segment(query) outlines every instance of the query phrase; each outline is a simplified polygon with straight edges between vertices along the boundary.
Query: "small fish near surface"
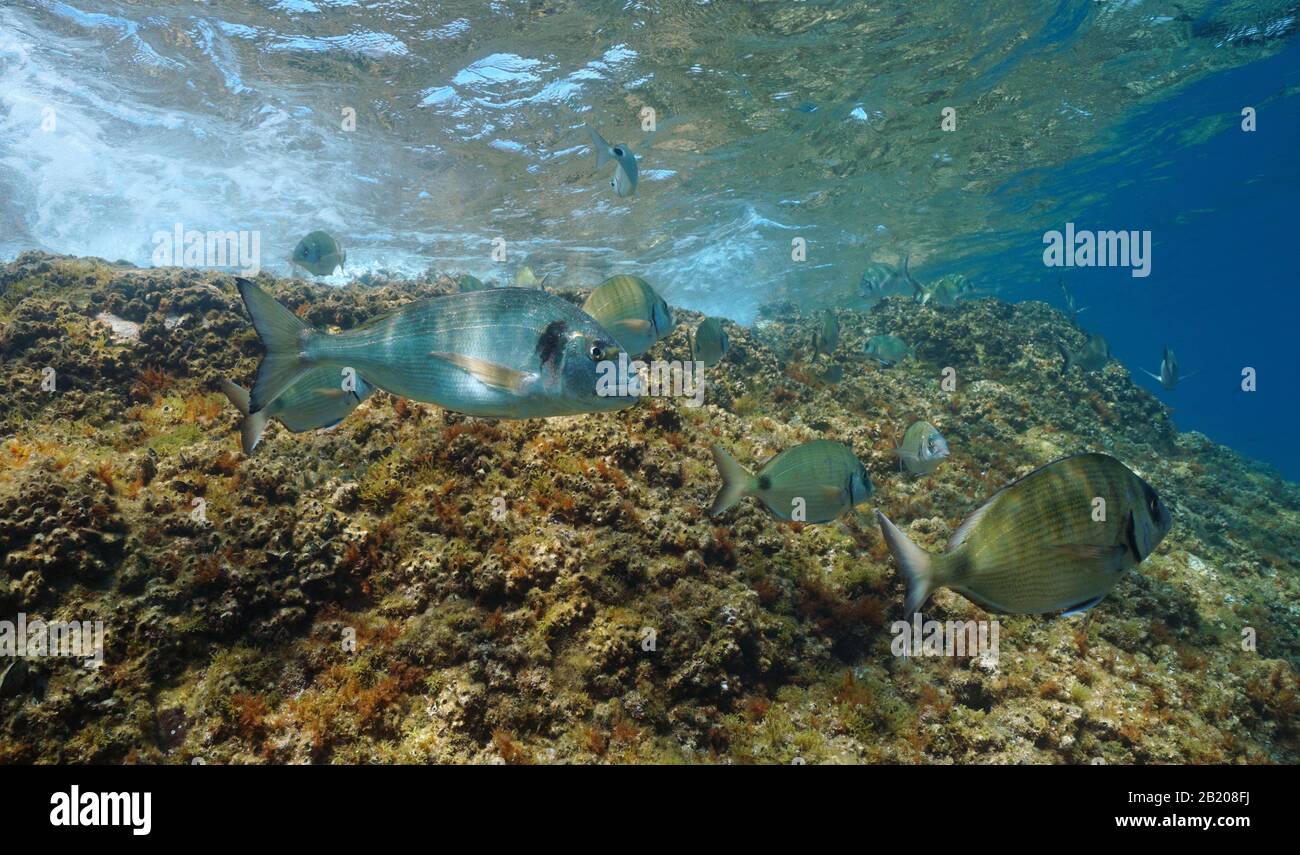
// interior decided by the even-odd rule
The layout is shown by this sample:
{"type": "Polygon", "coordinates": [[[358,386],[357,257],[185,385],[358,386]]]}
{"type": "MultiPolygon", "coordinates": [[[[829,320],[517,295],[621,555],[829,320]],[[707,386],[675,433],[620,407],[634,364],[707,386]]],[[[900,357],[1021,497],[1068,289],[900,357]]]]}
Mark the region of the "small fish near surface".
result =
{"type": "Polygon", "coordinates": [[[729,337],[723,328],[719,319],[710,317],[701,322],[695,329],[691,339],[691,347],[692,359],[710,367],[718,364],[729,349],[730,345],[729,337]]]}
{"type": "Polygon", "coordinates": [[[1102,370],[1110,361],[1112,357],[1107,340],[1099,334],[1089,334],[1084,346],[1077,351],[1070,351],[1062,346],[1061,351],[1065,361],[1063,370],[1068,373],[1071,367],[1077,366],[1084,370],[1089,372],[1102,370]]]}
{"type": "Polygon", "coordinates": [[[292,263],[317,276],[327,276],[333,274],[336,269],[344,266],[346,259],[346,253],[332,236],[325,232],[317,230],[310,233],[300,240],[296,246],[290,259],[292,263]]]}
{"type": "Polygon", "coordinates": [[[637,158],[625,144],[611,145],[593,128],[587,127],[597,159],[597,168],[600,169],[613,159],[616,165],[610,185],[621,199],[635,194],[638,178],[637,158]]]}
{"type": "Polygon", "coordinates": [[[882,532],[906,582],[906,615],[909,619],[937,589],[948,587],[990,612],[1018,614],[1080,613],[1094,607],[1109,593],[1125,571],[1136,567],[1153,551],[1171,528],[1171,515],[1153,488],[1113,456],[1086,452],[1049,463],[1000,490],[964,521],[941,554],[927,553],[911,541],[883,513],[877,512],[882,532]]]}
{"type": "Polygon", "coordinates": [[[251,454],[258,444],[270,419],[277,419],[292,433],[331,428],[338,424],[375,390],[360,375],[347,375],[339,369],[323,367],[312,370],[263,409],[249,413],[249,392],[226,378],[221,379],[221,390],[244,417],[241,426],[241,444],[245,454],[251,454]]]}
{"type": "Polygon", "coordinates": [[[870,338],[865,346],[864,351],[866,356],[879,362],[882,366],[889,367],[895,365],[905,359],[915,355],[915,350],[900,339],[892,335],[878,335],[870,338]]]}
{"type": "Polygon", "coordinates": [[[543,291],[507,288],[429,298],[411,303],[353,329],[332,335],[312,328],[249,280],[240,278],[235,281],[266,351],[250,394],[249,412],[259,413],[316,368],[330,368],[336,373],[350,367],[370,384],[391,393],[473,416],[518,419],[613,411],[633,404],[636,396],[601,394],[601,364],[618,357],[618,343],[611,333],[569,301],[543,291]]]}
{"type": "Polygon", "coordinates": [[[899,447],[894,450],[903,466],[913,475],[925,475],[934,472],[942,462],[950,456],[950,450],[945,439],[934,426],[924,421],[916,421],[909,426],[899,447]]]}
{"type": "Polygon", "coordinates": [[[1068,317],[1071,323],[1077,326],[1077,316],[1088,308],[1087,307],[1077,308],[1074,297],[1066,285],[1064,278],[1059,278],[1059,285],[1063,295],[1068,317]]]}
{"type": "Polygon", "coordinates": [[[866,469],[847,445],[829,440],[816,440],[796,446],[778,454],[761,467],[757,474],[751,473],[719,446],[712,446],[713,457],[724,483],[710,509],[710,514],[716,517],[747,496],[756,496],[777,519],[814,523],[830,522],[870,498],[874,490],[866,469]]]}
{"type": "Polygon", "coordinates": [[[1162,357],[1159,375],[1142,369],[1146,373],[1161,384],[1164,389],[1173,390],[1177,387],[1180,381],[1190,376],[1180,374],[1179,363],[1172,349],[1166,344],[1162,357]]]}
{"type": "Polygon", "coordinates": [[[826,309],[821,314],[820,320],[814,331],[812,342],[814,360],[820,355],[831,356],[839,344],[840,328],[838,318],[833,311],[826,309]]]}
{"type": "Polygon", "coordinates": [[[890,296],[913,296],[923,290],[919,283],[913,278],[908,268],[909,258],[908,254],[903,254],[897,266],[893,267],[884,264],[874,263],[867,265],[860,277],[859,292],[862,297],[873,303],[890,296]]]}
{"type": "Polygon", "coordinates": [[[628,275],[616,275],[604,281],[589,294],[581,309],[611,332],[624,351],[631,357],[639,357],[659,340],[671,333],[674,326],[673,314],[665,300],[643,279],[628,275]]]}

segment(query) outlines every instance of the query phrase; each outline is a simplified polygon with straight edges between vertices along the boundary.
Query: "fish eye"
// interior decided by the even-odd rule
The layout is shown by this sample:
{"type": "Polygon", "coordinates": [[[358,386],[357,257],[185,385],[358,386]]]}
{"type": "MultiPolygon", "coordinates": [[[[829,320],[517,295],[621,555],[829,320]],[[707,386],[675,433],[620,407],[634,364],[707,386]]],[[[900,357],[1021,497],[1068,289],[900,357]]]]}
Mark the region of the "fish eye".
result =
{"type": "Polygon", "coordinates": [[[623,150],[619,147],[612,148],[612,150],[615,157],[622,158],[624,154],[623,150]]]}
{"type": "Polygon", "coordinates": [[[590,359],[597,362],[606,359],[609,354],[609,348],[607,344],[601,341],[595,341],[588,348],[587,353],[590,359]]]}

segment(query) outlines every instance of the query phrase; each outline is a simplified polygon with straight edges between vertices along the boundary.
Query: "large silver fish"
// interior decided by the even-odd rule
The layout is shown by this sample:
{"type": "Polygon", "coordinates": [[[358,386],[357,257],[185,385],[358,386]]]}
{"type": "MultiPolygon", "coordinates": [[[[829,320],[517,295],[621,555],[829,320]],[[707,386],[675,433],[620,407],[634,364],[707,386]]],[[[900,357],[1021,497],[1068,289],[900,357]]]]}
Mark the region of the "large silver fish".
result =
{"type": "Polygon", "coordinates": [[[1070,615],[1091,609],[1107,595],[1125,571],[1136,567],[1156,548],[1171,526],[1171,516],[1152,487],[1112,456],[1087,452],[1049,463],[1000,490],[965,520],[952,537],[945,552],[937,555],[922,550],[881,513],[877,513],[883,534],[906,582],[906,616],[910,619],[936,589],[948,587],[986,609],[996,613],[1036,614],[1063,610],[1070,615]]]}
{"type": "Polygon", "coordinates": [[[244,454],[251,454],[258,444],[269,420],[275,417],[291,432],[298,433],[316,429],[327,429],[336,425],[373,392],[373,387],[358,375],[346,379],[342,371],[332,368],[320,368],[310,371],[262,410],[250,413],[248,391],[224,377],[221,381],[221,389],[244,417],[241,426],[241,441],[244,454]]]}
{"type": "Polygon", "coordinates": [[[868,499],[874,490],[866,470],[847,445],[829,440],[816,440],[792,447],[772,458],[755,475],[746,469],[720,446],[712,446],[713,457],[724,483],[709,511],[712,516],[719,515],[748,495],[756,496],[773,515],[782,520],[792,520],[799,514],[801,522],[822,523],[831,521],[868,499]]]}
{"type": "Polygon", "coordinates": [[[601,395],[596,382],[619,354],[615,338],[595,320],[564,299],[541,291],[507,287],[415,301],[357,328],[333,335],[312,328],[246,278],[235,280],[266,351],[250,396],[249,412],[259,412],[314,369],[325,367],[338,371],[349,367],[371,384],[392,393],[474,416],[520,419],[616,410],[634,403],[635,396],[601,395]]]}

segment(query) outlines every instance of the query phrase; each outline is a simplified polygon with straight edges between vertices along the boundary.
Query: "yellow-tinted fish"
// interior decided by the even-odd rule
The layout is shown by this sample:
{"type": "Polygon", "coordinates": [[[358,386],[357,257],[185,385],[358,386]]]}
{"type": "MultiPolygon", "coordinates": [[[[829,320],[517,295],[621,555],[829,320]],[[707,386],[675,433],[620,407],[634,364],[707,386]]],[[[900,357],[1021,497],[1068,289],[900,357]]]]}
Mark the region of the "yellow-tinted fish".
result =
{"type": "Polygon", "coordinates": [[[346,253],[332,236],[325,232],[317,230],[310,233],[298,242],[291,257],[292,263],[318,276],[325,276],[333,274],[337,268],[343,267],[346,260],[346,253]]]}
{"type": "Polygon", "coordinates": [[[1103,453],[1085,453],[1057,460],[1038,469],[999,491],[962,523],[943,554],[930,554],[917,546],[880,512],[876,512],[885,538],[907,583],[906,616],[910,619],[936,589],[948,587],[988,610],[997,613],[1035,614],[1059,611],[1074,615],[1093,607],[1107,595],[1124,572],[1137,566],[1156,548],[1171,526],[1171,516],[1155,491],[1121,462],[1103,453]]]}
{"type": "Polygon", "coordinates": [[[666,301],[643,279],[628,275],[618,275],[605,280],[590,293],[583,304],[582,309],[612,333],[624,351],[633,357],[640,356],[657,341],[671,333],[674,325],[673,315],[666,301]]]}
{"type": "Polygon", "coordinates": [[[870,497],[874,491],[867,471],[848,446],[835,441],[817,440],[796,446],[778,454],[765,464],[756,475],[747,470],[720,446],[712,446],[713,457],[724,482],[710,510],[711,515],[718,516],[749,494],[755,496],[779,519],[815,523],[830,522],[870,497]]]}
{"type": "Polygon", "coordinates": [[[458,281],[458,288],[459,292],[464,293],[487,290],[487,287],[482,281],[471,275],[467,274],[463,274],[458,281]]]}
{"type": "Polygon", "coordinates": [[[515,277],[514,282],[515,287],[534,289],[542,289],[546,280],[550,278],[548,274],[538,279],[531,266],[525,265],[518,270],[515,277]]]}

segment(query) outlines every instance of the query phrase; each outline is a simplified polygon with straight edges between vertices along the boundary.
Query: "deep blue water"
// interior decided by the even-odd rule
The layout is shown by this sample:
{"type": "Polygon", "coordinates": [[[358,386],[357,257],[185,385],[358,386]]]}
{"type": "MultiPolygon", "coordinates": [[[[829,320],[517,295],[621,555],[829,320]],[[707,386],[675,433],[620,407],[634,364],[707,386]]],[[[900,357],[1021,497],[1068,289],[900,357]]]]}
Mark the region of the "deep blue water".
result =
{"type": "Polygon", "coordinates": [[[1081,209],[1066,204],[1028,220],[1024,249],[983,259],[982,267],[1013,273],[1009,299],[1039,299],[1061,306],[1058,271],[1042,266],[1042,230],[1062,228],[1068,216],[1082,229],[1151,229],[1153,240],[1152,273],[1145,279],[1131,277],[1125,268],[1073,268],[1063,272],[1079,306],[1090,307],[1078,317],[1082,328],[1106,335],[1114,352],[1139,381],[1171,406],[1180,429],[1196,430],[1279,469],[1290,480],[1300,480],[1300,268],[1300,167],[1300,43],[1293,38],[1284,50],[1269,59],[1209,77],[1128,122],[1116,135],[1116,150],[1078,161],[1008,191],[1010,204],[1100,190],[1100,199],[1081,209]],[[1164,343],[1173,346],[1188,379],[1171,392],[1137,369],[1157,372],[1164,343]],[[1203,117],[1226,117],[1228,127],[1204,142],[1187,147],[1175,144],[1176,133],[1203,117]],[[1240,112],[1245,105],[1257,108],[1257,131],[1248,134],[1240,129],[1240,112]],[[1242,368],[1256,368],[1257,392],[1241,391],[1242,368]]]}

